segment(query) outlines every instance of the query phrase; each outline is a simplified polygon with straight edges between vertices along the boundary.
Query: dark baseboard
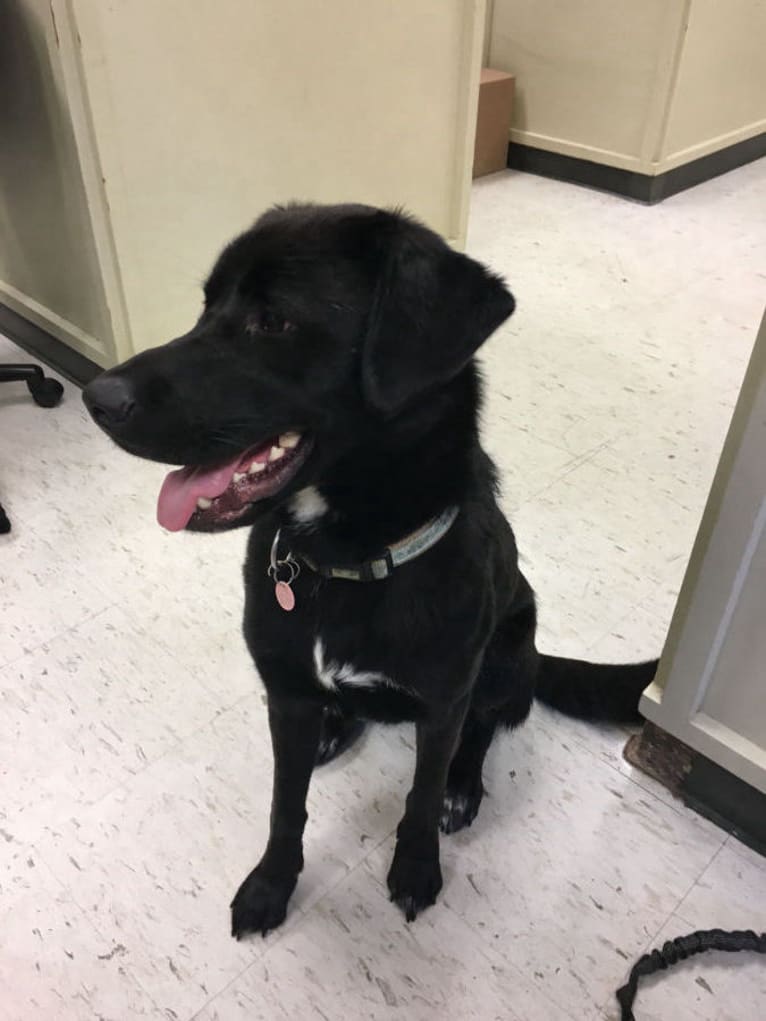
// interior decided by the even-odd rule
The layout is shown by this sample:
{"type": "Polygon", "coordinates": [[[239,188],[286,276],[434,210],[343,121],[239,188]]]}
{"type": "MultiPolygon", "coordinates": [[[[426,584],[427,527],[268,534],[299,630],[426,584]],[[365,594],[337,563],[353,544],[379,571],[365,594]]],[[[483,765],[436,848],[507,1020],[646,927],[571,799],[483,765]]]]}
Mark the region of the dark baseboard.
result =
{"type": "Polygon", "coordinates": [[[6,306],[0,303],[0,332],[26,351],[35,359],[40,361],[70,381],[82,387],[103,371],[101,367],[86,357],[75,351],[59,340],[6,306]]]}
{"type": "Polygon", "coordinates": [[[766,855],[766,795],[691,748],[654,724],[646,722],[641,731],[630,739],[625,747],[624,756],[632,765],[656,779],[687,805],[761,854],[766,855]]]}
{"type": "Polygon", "coordinates": [[[739,142],[656,176],[638,173],[515,143],[509,144],[508,167],[515,169],[611,192],[645,203],[652,204],[766,155],[766,131],[752,138],[739,142]]]}
{"type": "Polygon", "coordinates": [[[682,786],[681,795],[687,805],[715,823],[761,854],[766,855],[766,795],[700,754],[695,760],[682,786]]]}

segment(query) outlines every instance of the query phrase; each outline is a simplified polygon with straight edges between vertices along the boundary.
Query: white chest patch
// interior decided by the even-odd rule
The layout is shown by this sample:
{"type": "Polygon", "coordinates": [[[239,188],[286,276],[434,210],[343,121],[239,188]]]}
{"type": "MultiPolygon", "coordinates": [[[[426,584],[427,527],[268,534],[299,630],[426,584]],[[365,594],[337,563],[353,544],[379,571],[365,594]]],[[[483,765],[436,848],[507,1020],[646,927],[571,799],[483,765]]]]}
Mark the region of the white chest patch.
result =
{"type": "Polygon", "coordinates": [[[329,691],[337,690],[339,686],[351,688],[372,688],[380,685],[397,686],[386,675],[373,671],[358,671],[349,663],[340,663],[326,657],[325,650],[321,638],[317,638],[314,644],[313,655],[315,671],[318,682],[329,691]]]}
{"type": "Polygon", "coordinates": [[[312,526],[328,511],[329,506],[319,490],[313,486],[309,486],[295,493],[289,503],[291,515],[297,524],[305,526],[312,526]]]}

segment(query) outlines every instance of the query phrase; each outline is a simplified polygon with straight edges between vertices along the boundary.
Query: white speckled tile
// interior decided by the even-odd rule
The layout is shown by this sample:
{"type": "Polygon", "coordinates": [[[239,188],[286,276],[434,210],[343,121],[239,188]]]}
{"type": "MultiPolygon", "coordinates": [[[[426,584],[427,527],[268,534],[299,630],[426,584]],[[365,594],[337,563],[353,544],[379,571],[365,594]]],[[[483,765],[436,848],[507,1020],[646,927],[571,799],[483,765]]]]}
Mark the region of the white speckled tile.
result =
{"type": "MultiPolygon", "coordinates": [[[[643,659],[658,656],[669,621],[668,591],[677,592],[697,530],[702,509],[702,498],[693,506],[683,506],[663,496],[654,501],[625,499],[641,472],[618,465],[606,447],[574,466],[568,473],[511,514],[523,567],[538,596],[540,627],[540,647],[547,652],[584,657],[588,651],[607,661],[622,644],[624,654],[643,659]]],[[[649,489],[645,481],[637,481],[643,493],[649,489]]]]}
{"type": "MultiPolygon", "coordinates": [[[[512,518],[523,571],[536,593],[538,606],[538,647],[546,653],[580,657],[633,610],[658,583],[650,577],[651,564],[641,561],[643,549],[633,547],[629,536],[614,538],[600,527],[606,512],[601,494],[595,493],[578,505],[579,493],[571,478],[588,465],[582,465],[541,494],[516,510],[512,518]]],[[[644,537],[639,533],[638,547],[644,546],[644,537]]]]}
{"type": "Polygon", "coordinates": [[[307,910],[390,832],[404,805],[388,778],[411,768],[408,754],[391,745],[392,733],[378,730],[368,736],[354,769],[344,772],[340,764],[318,772],[312,782],[305,845],[306,865],[292,900],[287,925],[265,941],[257,936],[237,944],[229,935],[229,902],[240,882],[257,861],[266,843],[271,791],[271,767],[265,706],[252,694],[92,808],[81,811],[38,845],[41,855],[103,936],[111,934],[127,947],[126,959],[163,1008],[188,1017],[301,919],[301,912],[307,910]],[[361,762],[367,766],[366,789],[359,790],[361,762]]]}
{"type": "MultiPolygon", "coordinates": [[[[617,663],[638,662],[660,655],[666,639],[671,610],[667,609],[663,617],[663,606],[667,606],[667,600],[657,605],[654,595],[650,600],[651,606],[636,606],[623,617],[614,623],[607,634],[603,635],[586,648],[574,637],[570,645],[573,654],[595,662],[617,663]]],[[[600,724],[596,725],[577,720],[566,720],[568,734],[587,751],[630,778],[640,786],[671,806],[679,809],[680,803],[666,788],[629,764],[622,756],[626,743],[637,727],[600,724]]],[[[545,707],[538,706],[535,711],[542,720],[555,721],[560,726],[564,718],[545,707]]]]}
{"type": "MultiPolygon", "coordinates": [[[[47,539],[44,533],[23,529],[14,520],[12,533],[0,536],[0,555],[4,569],[0,573],[0,618],[3,626],[0,632],[0,667],[98,613],[112,602],[111,595],[90,572],[84,570],[47,539]]],[[[12,514],[11,507],[6,507],[8,514],[12,514]]]]}
{"type": "Polygon", "coordinates": [[[26,388],[21,384],[10,384],[21,389],[14,394],[13,400],[4,402],[0,392],[0,414],[3,420],[3,444],[12,450],[23,451],[23,456],[9,458],[3,474],[3,498],[14,511],[13,520],[19,531],[24,531],[48,509],[82,510],[87,501],[84,489],[89,490],[92,503],[105,492],[107,484],[119,486],[127,477],[115,471],[112,461],[115,449],[104,434],[95,429],[82,406],[79,387],[64,380],[64,396],[60,405],[50,409],[41,409],[25,396],[26,388]],[[34,445],[31,450],[25,449],[25,441],[34,434],[34,445]]]}
{"type": "Polygon", "coordinates": [[[568,1016],[531,983],[528,976],[510,962],[504,947],[488,947],[462,920],[441,906],[430,910],[409,926],[391,903],[373,871],[362,865],[337,889],[321,900],[291,932],[195,1017],[195,1021],[262,1021],[274,1019],[352,1017],[372,1020],[400,1016],[417,1021],[525,1021],[530,1018],[563,1021],[568,1016]]]}
{"type": "MultiPolygon", "coordinates": [[[[90,424],[80,402],[80,389],[65,381],[63,402],[54,409],[39,409],[31,399],[24,383],[1,384],[0,391],[0,499],[12,523],[12,532],[0,537],[0,616],[4,622],[0,635],[0,666],[85,620],[109,605],[115,597],[84,554],[95,535],[86,532],[75,546],[62,545],[60,526],[49,527],[49,523],[68,511],[75,515],[84,513],[103,498],[102,479],[107,475],[107,456],[115,449],[90,424]]],[[[0,361],[20,362],[33,360],[0,336],[0,361]]]]}
{"type": "Polygon", "coordinates": [[[225,704],[229,705],[238,697],[262,691],[256,668],[246,647],[242,631],[244,592],[241,575],[244,556],[242,544],[245,535],[233,532],[230,536],[162,536],[162,556],[151,560],[143,571],[144,585],[131,588],[131,599],[124,607],[127,614],[148,631],[156,642],[172,656],[180,666],[225,704]]]}
{"type": "Polygon", "coordinates": [[[726,844],[727,852],[731,852],[741,858],[750,865],[754,865],[760,868],[766,868],[766,855],[755,850],[738,840],[733,836],[729,836],[726,844]]]}
{"type": "Polygon", "coordinates": [[[626,599],[638,594],[641,603],[655,586],[664,582],[677,564],[683,569],[688,559],[700,517],[684,511],[671,501],[625,501],[625,491],[630,488],[628,476],[603,465],[599,453],[581,464],[516,514],[520,535],[529,536],[530,558],[543,548],[548,557],[560,557],[572,574],[583,572],[587,578],[603,565],[610,573],[617,594],[624,592],[626,599]]]}
{"type": "Polygon", "coordinates": [[[119,608],[113,607],[5,667],[0,685],[0,698],[3,708],[3,727],[0,733],[0,775],[5,793],[0,813],[4,826],[17,837],[33,841],[47,828],[106,794],[216,715],[221,705],[197,679],[185,671],[119,608]]]}
{"type": "Polygon", "coordinates": [[[635,607],[605,634],[588,648],[586,657],[601,662],[625,663],[659,657],[663,649],[667,636],[670,618],[663,619],[661,610],[654,605],[643,604],[635,607]]]}
{"type": "MultiPolygon", "coordinates": [[[[0,537],[0,549],[19,569],[0,572],[0,606],[6,626],[0,636],[0,665],[73,626],[116,601],[143,626],[148,622],[160,643],[192,662],[196,643],[223,650],[226,645],[241,653],[240,667],[223,678],[210,678],[215,689],[231,677],[233,691],[242,694],[253,689],[252,678],[244,674],[245,651],[241,636],[242,589],[241,570],[246,533],[238,532],[223,536],[174,536],[163,531],[155,522],[156,499],[166,468],[133,458],[117,449],[92,423],[81,405],[79,389],[67,383],[63,405],[45,412],[25,398],[26,388],[0,388],[0,411],[3,423],[2,443],[19,452],[31,429],[35,429],[35,451],[3,461],[2,498],[14,525],[10,535],[0,537]]],[[[9,359],[25,357],[5,341],[9,359]]],[[[204,647],[196,658],[205,660],[204,647]]]]}
{"type": "Polygon", "coordinates": [[[630,737],[639,730],[639,726],[619,726],[603,724],[590,724],[584,721],[568,719],[542,705],[537,704],[533,710],[533,717],[539,720],[540,726],[551,732],[565,727],[567,740],[629,780],[652,798],[665,804],[675,812],[685,816],[690,820],[699,820],[700,816],[691,809],[686,807],[682,800],[657,780],[630,764],[624,757],[625,746],[630,737]]]}
{"type": "Polygon", "coordinates": [[[0,847],[0,1020],[12,1021],[124,1021],[128,1018],[168,1019],[169,1015],[161,1015],[151,997],[141,986],[124,961],[125,949],[119,940],[101,937],[43,863],[34,849],[15,842],[0,847]]]}
{"type": "MultiPolygon", "coordinates": [[[[535,716],[524,729],[501,737],[490,752],[484,778],[489,795],[471,829],[441,842],[445,884],[442,900],[492,946],[502,946],[510,961],[574,1018],[591,1019],[611,988],[621,979],[626,961],[639,951],[669,915],[724,842],[725,835],[712,824],[660,802],[618,772],[584,752],[571,740],[567,723],[535,716]]],[[[385,876],[390,848],[385,845],[371,857],[381,878],[385,876]]]]}
{"type": "MultiPolygon", "coordinates": [[[[227,704],[256,688],[256,673],[244,644],[241,629],[243,590],[241,577],[246,532],[237,532],[222,536],[169,535],[154,520],[154,492],[163,477],[152,464],[151,495],[122,487],[135,485],[124,480],[113,490],[111,482],[93,503],[43,511],[34,524],[45,537],[45,549],[32,549],[28,558],[48,570],[59,569],[63,593],[52,590],[49,602],[21,571],[11,577],[10,585],[22,589],[23,600],[13,590],[11,622],[18,620],[19,637],[8,639],[8,659],[49,637],[116,600],[127,615],[194,676],[227,704]],[[31,640],[22,642],[25,631],[31,630],[31,640]],[[54,618],[44,631],[48,615],[54,618]]],[[[119,462],[132,459],[113,451],[119,462]]],[[[5,639],[0,640],[0,657],[5,646],[5,639]]],[[[34,542],[35,533],[23,541],[34,542]]]]}
{"type": "MultiPolygon", "coordinates": [[[[47,506],[60,506],[69,500],[76,503],[81,502],[84,485],[93,483],[93,470],[98,460],[94,455],[96,445],[107,446],[105,436],[101,441],[86,422],[86,414],[81,404],[80,389],[49,370],[45,373],[58,379],[64,386],[62,402],[54,408],[41,408],[35,405],[24,382],[2,383],[0,387],[0,463],[3,467],[0,482],[0,500],[6,508],[16,529],[23,534],[30,521],[47,506]]],[[[0,362],[26,363],[35,361],[0,335],[0,362]]]]}
{"type": "MultiPolygon", "coordinates": [[[[631,413],[632,405],[638,403],[638,394],[627,402],[619,391],[623,387],[610,378],[610,387],[604,387],[600,379],[610,376],[610,354],[593,355],[591,368],[581,373],[576,367],[574,354],[568,352],[562,360],[561,337],[524,337],[524,323],[517,323],[513,318],[489,341],[482,358],[486,378],[492,390],[488,405],[485,434],[491,446],[493,431],[501,425],[529,433],[537,441],[560,449],[571,457],[580,457],[623,434],[636,412],[631,413]]],[[[586,335],[565,338],[578,354],[582,354],[593,345],[586,335]]],[[[501,463],[513,461],[513,450],[510,446],[500,458],[501,463]]],[[[635,388],[637,382],[627,371],[624,386],[630,380],[635,388]]]]}
{"type": "MultiPolygon", "coordinates": [[[[676,914],[694,928],[751,929],[766,933],[766,858],[730,836],[725,845],[677,908],[676,914]],[[725,890],[725,898],[719,895],[725,890]]],[[[763,990],[766,994],[766,970],[764,970],[763,990]]]]}
{"type": "MultiPolygon", "coordinates": [[[[166,533],[154,520],[156,493],[165,473],[151,465],[152,473],[146,490],[126,495],[108,489],[101,500],[81,513],[61,512],[45,521],[60,550],[74,554],[118,597],[121,608],[195,677],[230,705],[233,696],[243,695],[256,689],[256,674],[242,637],[243,588],[242,569],[247,534],[245,530],[215,536],[166,533]]],[[[116,451],[118,462],[130,459],[116,451]]]]}
{"type": "Polygon", "coordinates": [[[568,474],[584,459],[592,455],[592,450],[579,455],[572,454],[541,440],[504,417],[504,395],[497,394],[488,411],[492,426],[485,431],[485,444],[487,451],[497,463],[503,466],[501,482],[504,509],[512,515],[515,508],[547,489],[553,483],[568,474]]]}
{"type": "Polygon", "coordinates": [[[393,726],[371,725],[357,748],[352,749],[340,759],[316,771],[312,780],[312,791],[334,801],[354,835],[353,839],[365,848],[365,853],[371,850],[397,826],[404,812],[405,798],[410,787],[415,764],[414,725],[393,726]]]}
{"type": "MultiPolygon", "coordinates": [[[[213,537],[188,533],[173,535],[162,530],[154,518],[156,495],[165,473],[155,465],[144,466],[152,472],[149,479],[142,477],[140,491],[135,489],[136,482],[107,483],[96,501],[80,506],[68,506],[44,512],[37,523],[64,563],[76,564],[79,570],[96,579],[124,609],[138,618],[142,626],[149,620],[159,641],[171,631],[199,626],[205,622],[224,631],[227,627],[240,642],[242,595],[241,569],[244,557],[245,530],[213,537]],[[160,621],[153,620],[152,610],[163,615],[160,621]]],[[[119,466],[126,461],[130,467],[133,460],[115,449],[113,455],[119,466]]],[[[177,647],[189,644],[187,633],[177,647]]]]}
{"type": "Polygon", "coordinates": [[[82,810],[39,843],[38,852],[102,937],[115,940],[124,947],[123,959],[158,1001],[163,1017],[187,1018],[215,992],[230,981],[265,948],[263,942],[237,943],[229,935],[229,901],[264,840],[267,825],[270,771],[260,719],[261,709],[252,695],[250,706],[242,705],[218,717],[208,728],[90,809],[82,810]],[[230,782],[236,765],[238,787],[230,782]]]}

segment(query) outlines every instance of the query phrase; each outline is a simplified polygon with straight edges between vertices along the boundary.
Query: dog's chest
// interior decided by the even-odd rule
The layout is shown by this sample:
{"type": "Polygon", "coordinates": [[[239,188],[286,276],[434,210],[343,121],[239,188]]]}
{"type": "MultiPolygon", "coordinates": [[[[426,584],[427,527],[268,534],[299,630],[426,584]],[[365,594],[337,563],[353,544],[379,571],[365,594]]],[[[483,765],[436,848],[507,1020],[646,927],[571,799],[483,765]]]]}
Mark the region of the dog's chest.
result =
{"type": "Polygon", "coordinates": [[[331,692],[338,692],[344,690],[371,690],[382,686],[399,687],[391,678],[381,671],[359,669],[350,662],[339,658],[335,658],[328,654],[324,639],[318,635],[313,642],[312,656],[314,677],[320,686],[331,692]]]}
{"type": "Polygon", "coordinates": [[[268,563],[265,538],[257,547],[253,541],[246,570],[245,638],[267,688],[321,697],[361,716],[386,721],[412,720],[423,716],[423,701],[417,690],[418,665],[396,639],[401,600],[384,598],[384,590],[363,585],[341,584],[322,584],[305,568],[292,583],[296,607],[287,613],[275,597],[274,583],[262,566],[268,563]]]}
{"type": "Polygon", "coordinates": [[[319,633],[314,639],[312,650],[312,670],[315,683],[335,701],[357,715],[387,721],[412,720],[422,715],[421,699],[408,686],[382,669],[361,668],[353,662],[353,656],[342,656],[339,649],[334,650],[319,633]]]}

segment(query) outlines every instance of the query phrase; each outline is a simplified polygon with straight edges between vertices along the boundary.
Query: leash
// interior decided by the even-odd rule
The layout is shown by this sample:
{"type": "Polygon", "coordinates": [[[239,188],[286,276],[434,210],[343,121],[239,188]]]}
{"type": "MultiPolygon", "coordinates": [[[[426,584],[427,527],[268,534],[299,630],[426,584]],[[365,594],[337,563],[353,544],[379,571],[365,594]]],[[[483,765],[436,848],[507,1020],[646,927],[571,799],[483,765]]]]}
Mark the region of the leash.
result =
{"type": "Polygon", "coordinates": [[[701,930],[666,942],[660,950],[656,948],[639,959],[631,970],[627,983],[615,993],[621,1009],[621,1021],[636,1021],[632,1008],[635,999],[640,978],[651,975],[672,966],[697,954],[712,950],[728,952],[750,951],[766,955],[766,932],[757,934],[751,930],[743,931],[701,930]]]}
{"type": "MultiPolygon", "coordinates": [[[[338,579],[362,582],[378,581],[388,578],[397,567],[418,557],[429,550],[445,536],[454,523],[459,513],[458,506],[452,506],[417,530],[396,543],[387,547],[377,556],[358,563],[338,565],[321,565],[304,555],[298,553],[298,558],[313,572],[327,579],[338,579]]],[[[295,596],[291,586],[300,574],[301,565],[290,550],[282,560],[279,556],[280,528],[275,535],[271,547],[268,574],[275,584],[275,596],[280,607],[289,613],[295,607],[295,596]]]]}

